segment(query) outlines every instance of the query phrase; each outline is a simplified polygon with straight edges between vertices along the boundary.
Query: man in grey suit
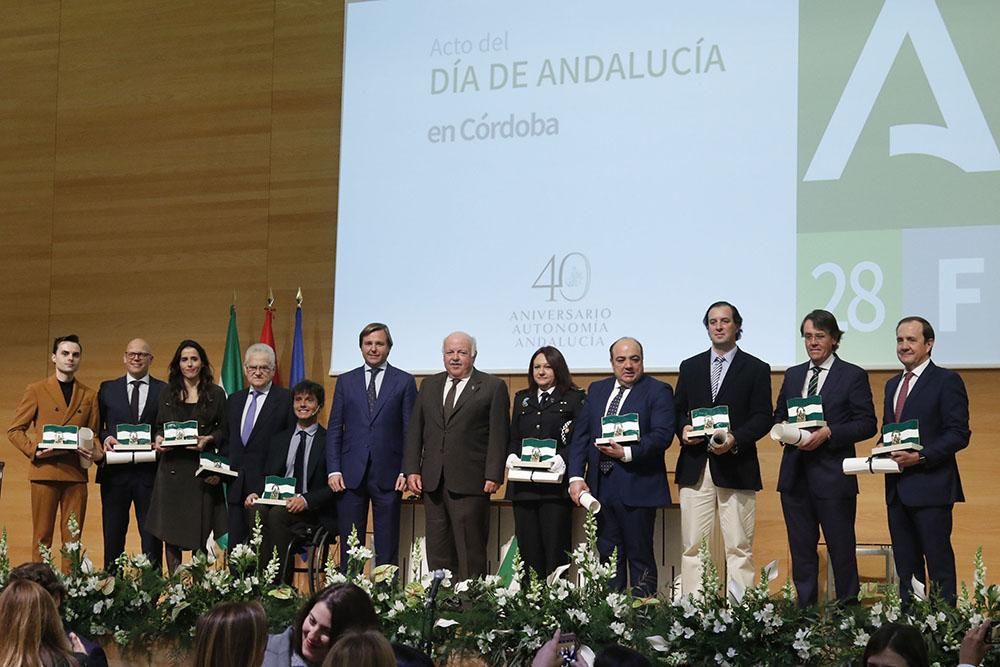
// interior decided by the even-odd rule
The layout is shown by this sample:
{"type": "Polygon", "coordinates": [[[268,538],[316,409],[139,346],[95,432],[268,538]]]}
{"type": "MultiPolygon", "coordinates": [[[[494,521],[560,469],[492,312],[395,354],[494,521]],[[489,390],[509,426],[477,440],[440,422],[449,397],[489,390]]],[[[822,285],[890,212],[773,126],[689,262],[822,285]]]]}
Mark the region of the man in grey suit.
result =
{"type": "Polygon", "coordinates": [[[409,425],[403,467],[410,490],[424,497],[427,561],[431,569],[450,569],[459,580],[486,575],[486,547],[489,530],[489,500],[502,481],[509,429],[509,395],[505,381],[474,369],[477,352],[475,339],[463,332],[455,332],[445,338],[442,350],[445,372],[427,378],[422,384],[409,425]]]}

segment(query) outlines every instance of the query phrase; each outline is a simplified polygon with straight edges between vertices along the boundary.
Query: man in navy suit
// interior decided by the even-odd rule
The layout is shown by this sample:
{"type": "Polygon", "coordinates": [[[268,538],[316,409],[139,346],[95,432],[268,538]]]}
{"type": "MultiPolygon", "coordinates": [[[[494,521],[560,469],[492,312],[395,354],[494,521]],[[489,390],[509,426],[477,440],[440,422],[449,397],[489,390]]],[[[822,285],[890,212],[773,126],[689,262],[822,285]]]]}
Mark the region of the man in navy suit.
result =
{"type": "Polygon", "coordinates": [[[726,555],[727,579],[738,582],[746,589],[756,582],[752,553],[755,524],[756,494],[762,487],[756,443],[772,426],[770,370],[768,364],[740,349],[736,344],[742,334],[742,317],[736,307],[724,300],[709,305],[702,320],[711,341],[711,349],[681,362],[674,404],[678,422],[677,433],[681,446],[676,472],[680,498],[682,549],[681,572],[682,594],[696,593],[701,589],[702,565],[699,550],[703,540],[712,540],[715,521],[719,521],[726,555]],[[705,437],[691,437],[691,410],[725,405],[729,408],[730,430],[721,443],[705,437]]]}
{"type": "Polygon", "coordinates": [[[778,483],[791,554],[793,578],[800,608],[815,605],[818,598],[818,540],[821,527],[834,575],[837,599],[841,603],[856,603],[859,590],[855,529],[858,488],[857,477],[844,475],[842,465],[844,459],[856,456],[855,444],[873,436],[877,428],[871,389],[866,371],[841,359],[836,353],[843,334],[834,315],[820,308],[807,314],[799,327],[809,361],[787,369],[780,391],[774,416],[775,422],[788,422],[788,399],[821,396],[825,426],[811,431],[807,439],[784,447],[778,483]]]}
{"type": "Polygon", "coordinates": [[[244,507],[247,496],[256,489],[262,489],[268,446],[273,436],[295,426],[295,417],[292,411],[292,396],[290,391],[271,383],[277,362],[273,350],[268,344],[259,343],[248,346],[244,358],[244,370],[249,387],[229,396],[226,403],[225,442],[225,455],[229,457],[231,469],[239,471],[239,476],[227,489],[228,515],[228,542],[229,548],[246,541],[249,534],[250,517],[244,507]]]}
{"type": "Polygon", "coordinates": [[[965,501],[955,454],[968,445],[970,438],[968,398],[964,382],[956,372],[936,366],[930,359],[935,339],[933,327],[925,318],[912,316],[901,319],[896,328],[896,352],[905,372],[891,378],[886,384],[883,425],[917,419],[922,451],[895,451],[891,455],[901,469],[901,474],[886,474],[885,487],[889,526],[903,605],[908,605],[912,592],[912,577],[923,583],[929,578],[938,594],[953,605],[956,599],[956,579],[955,560],[951,542],[953,503],[965,501]]]}
{"type": "Polygon", "coordinates": [[[590,491],[602,504],[598,516],[598,549],[602,559],[608,560],[617,547],[617,571],[610,583],[615,590],[624,591],[627,581],[637,595],[653,596],[657,589],[657,569],[653,548],[653,531],[657,508],[668,505],[670,501],[664,457],[672,439],[675,422],[671,386],[644,374],[642,346],[636,339],[626,337],[615,341],[609,349],[614,376],[592,383],[588,389],[588,398],[582,411],[575,421],[569,455],[570,496],[578,505],[584,491],[590,491]],[[638,413],[640,437],[638,441],[614,442],[597,445],[595,439],[602,437],[602,417],[623,414],[638,413]]]}
{"type": "Polygon", "coordinates": [[[292,572],[286,560],[288,547],[294,537],[306,535],[309,528],[321,524],[330,532],[335,531],[333,491],[326,484],[326,431],[318,423],[318,415],[324,404],[325,392],[321,384],[304,379],[293,387],[293,409],[297,422],[294,428],[273,435],[268,450],[264,474],[296,479],[296,494],[282,506],[259,505],[255,508],[254,503],[263,492],[263,484],[248,495],[244,503],[247,510],[260,512],[262,527],[262,565],[270,561],[275,549],[282,564],[279,574],[285,583],[290,583],[292,572]]]}
{"type": "Polygon", "coordinates": [[[365,364],[343,375],[337,381],[327,430],[326,463],[329,487],[333,492],[342,493],[337,502],[342,567],[346,568],[348,561],[348,537],[355,529],[360,543],[365,544],[369,504],[372,508],[374,524],[374,547],[376,564],[398,564],[400,509],[401,494],[407,485],[402,469],[402,459],[408,425],[417,393],[414,376],[386,363],[393,344],[387,324],[370,323],[359,333],[359,344],[365,364]]]}
{"type": "MultiPolygon", "coordinates": [[[[102,517],[104,544],[104,569],[110,572],[114,570],[115,560],[124,552],[131,508],[134,503],[143,554],[147,555],[155,568],[160,569],[162,561],[162,542],[145,529],[146,514],[149,507],[157,463],[131,463],[108,465],[104,461],[98,469],[96,480],[101,485],[102,517]]],[[[159,393],[165,383],[150,376],[149,369],[154,357],[146,340],[136,338],[128,343],[123,358],[127,375],[101,383],[98,394],[100,420],[99,437],[105,451],[113,451],[118,442],[116,437],[118,424],[140,424],[155,425],[159,393]]]]}

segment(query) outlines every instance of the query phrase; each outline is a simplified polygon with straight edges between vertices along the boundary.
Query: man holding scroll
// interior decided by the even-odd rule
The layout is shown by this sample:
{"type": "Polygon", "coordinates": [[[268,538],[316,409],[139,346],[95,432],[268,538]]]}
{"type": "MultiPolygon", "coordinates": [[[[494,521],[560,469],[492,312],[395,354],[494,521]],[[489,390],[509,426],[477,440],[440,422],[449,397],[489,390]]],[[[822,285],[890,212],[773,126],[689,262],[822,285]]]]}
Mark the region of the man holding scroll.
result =
{"type": "Polygon", "coordinates": [[[602,559],[608,559],[617,547],[617,571],[610,584],[613,589],[623,591],[628,581],[636,595],[651,596],[657,592],[657,568],[653,547],[654,522],[658,508],[670,504],[670,495],[667,483],[664,455],[671,442],[675,423],[672,390],[669,385],[644,374],[642,345],[636,339],[626,337],[615,341],[609,349],[614,376],[590,384],[588,399],[574,423],[568,466],[571,498],[579,505],[585,491],[596,496],[601,508],[597,516],[597,546],[602,559]],[[617,428],[605,438],[605,425],[615,423],[616,417],[635,415],[638,425],[638,434],[619,433],[617,428]]]}
{"type": "Polygon", "coordinates": [[[768,364],[740,349],[736,344],[742,335],[742,317],[736,307],[724,300],[710,305],[702,320],[711,341],[711,349],[681,362],[675,401],[678,423],[677,433],[681,446],[676,472],[676,481],[680,488],[682,552],[681,569],[682,594],[698,592],[701,588],[702,566],[699,551],[702,541],[712,539],[716,517],[719,521],[726,554],[727,578],[747,588],[756,582],[752,551],[755,523],[756,494],[762,487],[756,443],[772,426],[770,371],[768,364]],[[708,425],[702,415],[710,417],[708,425]]]}
{"type": "Polygon", "coordinates": [[[99,446],[93,450],[37,447],[44,439],[44,426],[88,428],[93,432],[97,432],[99,417],[96,392],[74,378],[82,357],[82,347],[76,334],[54,338],[51,360],[55,368],[54,375],[29,385],[16,409],[14,418],[7,432],[9,440],[32,461],[29,473],[32,513],[32,559],[40,563],[39,543],[51,548],[57,510],[61,512],[60,528],[63,545],[72,541],[68,526],[69,515],[74,513],[82,531],[85,516],[87,497],[87,472],[81,464],[81,459],[99,460],[104,456],[99,446]]]}
{"type": "Polygon", "coordinates": [[[886,384],[882,426],[916,420],[921,450],[895,451],[891,455],[901,469],[901,474],[886,474],[885,487],[889,527],[903,605],[908,605],[912,594],[912,577],[926,583],[925,571],[940,597],[953,604],[956,599],[956,579],[955,560],[951,542],[953,503],[965,501],[955,454],[968,445],[970,438],[968,397],[964,383],[958,373],[936,366],[930,358],[935,339],[933,327],[925,318],[912,316],[901,319],[896,328],[896,352],[905,372],[892,377],[886,384]]]}
{"type": "Polygon", "coordinates": [[[859,591],[855,530],[858,486],[856,477],[845,475],[842,468],[844,458],[855,457],[855,444],[874,435],[877,425],[870,385],[866,371],[841,359],[836,353],[843,334],[834,315],[826,310],[814,310],[805,316],[800,326],[808,361],[790,368],[786,371],[777,402],[774,421],[796,423],[789,416],[789,401],[820,397],[824,426],[802,430],[803,438],[784,446],[778,484],[791,553],[793,578],[800,608],[816,604],[818,597],[818,539],[822,529],[834,575],[838,602],[856,602],[859,591]]]}

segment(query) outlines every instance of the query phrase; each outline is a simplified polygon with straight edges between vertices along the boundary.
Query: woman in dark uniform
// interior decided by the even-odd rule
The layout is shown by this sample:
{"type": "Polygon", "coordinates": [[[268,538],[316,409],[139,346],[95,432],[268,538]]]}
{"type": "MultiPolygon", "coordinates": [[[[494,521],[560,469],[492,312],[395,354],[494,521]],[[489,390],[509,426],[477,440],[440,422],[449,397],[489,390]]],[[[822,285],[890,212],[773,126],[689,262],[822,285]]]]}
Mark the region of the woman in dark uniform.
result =
{"type": "MultiPolygon", "coordinates": [[[[522,438],[555,439],[558,453],[565,463],[573,419],[581,412],[584,402],[584,391],[575,386],[563,355],[557,348],[544,345],[533,354],[528,367],[529,388],[515,393],[508,454],[520,457],[522,438]]],[[[571,547],[571,516],[573,505],[568,495],[568,481],[564,478],[560,484],[533,482],[507,482],[507,497],[513,504],[516,537],[523,562],[544,578],[558,566],[569,562],[568,553],[571,547]]]]}
{"type": "Polygon", "coordinates": [[[195,477],[201,451],[216,451],[222,446],[225,399],[224,390],[214,383],[212,367],[202,346],[194,340],[184,340],[179,345],[169,365],[168,387],[160,393],[154,447],[160,454],[149,512],[148,530],[164,542],[168,570],[172,573],[180,565],[183,550],[204,550],[210,532],[214,530],[216,538],[226,532],[226,509],[223,488],[219,476],[211,476],[204,479],[195,477]],[[198,421],[198,444],[186,447],[163,447],[163,428],[166,421],[198,421]]]}

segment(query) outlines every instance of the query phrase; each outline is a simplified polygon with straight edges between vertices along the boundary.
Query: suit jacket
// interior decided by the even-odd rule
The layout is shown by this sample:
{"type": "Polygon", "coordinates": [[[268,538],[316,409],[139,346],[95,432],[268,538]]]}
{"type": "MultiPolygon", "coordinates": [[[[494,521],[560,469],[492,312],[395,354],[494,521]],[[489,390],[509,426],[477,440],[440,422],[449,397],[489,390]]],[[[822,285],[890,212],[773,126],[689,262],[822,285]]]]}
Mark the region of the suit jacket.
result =
{"type": "MultiPolygon", "coordinates": [[[[544,408],[539,405],[537,390],[525,389],[515,393],[511,422],[508,454],[520,456],[522,439],[526,438],[555,439],[557,444],[557,454],[568,460],[569,444],[572,438],[572,422],[581,412],[585,402],[585,392],[576,388],[563,393],[556,387],[552,392],[550,401],[544,408]]],[[[507,498],[511,500],[532,500],[568,498],[568,480],[565,476],[562,484],[520,482],[507,482],[507,498]]]]}
{"type": "Polygon", "coordinates": [[[29,481],[54,481],[87,482],[87,471],[80,465],[78,453],[67,451],[51,458],[39,460],[35,458],[36,445],[41,439],[41,429],[46,424],[88,427],[98,434],[99,414],[96,392],[76,379],[68,407],[57,378],[54,374],[45,379],[28,385],[22,398],[15,410],[15,414],[7,433],[10,442],[30,459],[29,481]]]}
{"type": "MultiPolygon", "coordinates": [[[[778,492],[803,494],[809,492],[820,498],[835,498],[858,495],[858,484],[856,476],[844,475],[842,465],[844,459],[856,456],[855,444],[873,436],[877,430],[877,423],[868,375],[864,369],[835,357],[820,392],[824,418],[831,432],[829,440],[815,450],[803,451],[793,446],[784,446],[777,488],[778,492]]],[[[790,368],[785,372],[774,415],[775,423],[788,421],[787,400],[801,397],[811,361],[790,368]]]]}
{"type": "Polygon", "coordinates": [[[717,487],[759,491],[762,486],[756,442],[770,431],[772,424],[770,369],[768,364],[738,348],[714,401],[711,396],[711,375],[712,351],[708,350],[681,362],[674,402],[677,415],[677,434],[679,439],[685,425],[691,425],[691,409],[728,405],[732,433],[736,441],[738,451],[719,455],[709,455],[707,441],[700,444],[681,445],[675,477],[676,484],[683,486],[697,484],[707,459],[714,483],[717,487]]]}
{"type": "Polygon", "coordinates": [[[268,446],[273,435],[293,427],[296,422],[292,409],[292,395],[288,389],[272,384],[263,402],[257,404],[258,414],[248,441],[244,446],[241,437],[243,412],[250,389],[243,389],[229,396],[226,402],[225,435],[222,453],[229,458],[231,468],[240,472],[238,476],[227,491],[228,503],[242,506],[244,498],[255,489],[263,488],[264,468],[266,462],[268,446]]]}
{"type": "Polygon", "coordinates": [[[491,480],[499,484],[503,481],[504,467],[509,430],[509,395],[506,383],[500,378],[474,370],[456,403],[450,418],[446,422],[443,410],[444,388],[449,374],[443,372],[427,378],[422,384],[408,428],[403,470],[407,474],[421,474],[424,491],[436,491],[443,479],[446,489],[454,493],[470,495],[482,494],[485,481],[491,480]]]}
{"type": "MultiPolygon", "coordinates": [[[[910,391],[905,402],[900,421],[917,419],[922,451],[927,463],[904,469],[900,474],[885,475],[886,503],[900,502],[905,505],[918,507],[948,505],[965,500],[955,455],[969,444],[970,437],[968,399],[965,385],[958,373],[937,366],[931,361],[910,391]]],[[[902,378],[901,372],[886,383],[883,419],[883,425],[895,422],[893,398],[902,378]]]]}
{"type": "Polygon", "coordinates": [[[336,384],[328,425],[325,464],[327,473],[338,471],[342,473],[345,486],[356,490],[363,482],[370,459],[372,476],[377,486],[384,491],[393,491],[398,476],[402,471],[402,460],[408,425],[417,394],[416,384],[413,375],[387,364],[373,412],[369,414],[365,368],[361,366],[341,376],[336,384]]]}
{"type": "MultiPolygon", "coordinates": [[[[661,507],[670,503],[664,455],[672,440],[675,424],[673,397],[670,385],[644,374],[632,387],[628,396],[619,407],[618,414],[639,413],[640,441],[627,443],[631,448],[632,460],[628,463],[615,463],[618,467],[609,478],[622,485],[620,496],[625,504],[637,507],[661,507]]],[[[601,421],[610,396],[616,385],[615,377],[610,377],[593,383],[589,386],[584,409],[574,423],[566,478],[585,477],[587,484],[596,494],[602,479],[599,467],[599,451],[594,445],[594,440],[602,435],[601,421]]]]}
{"type": "MultiPolygon", "coordinates": [[[[114,380],[109,380],[101,383],[98,393],[98,402],[100,418],[100,429],[98,435],[101,445],[109,435],[116,436],[118,424],[132,423],[131,409],[129,400],[128,387],[129,376],[125,375],[114,380]]],[[[102,461],[97,470],[96,479],[97,483],[111,483],[124,480],[133,475],[141,475],[147,477],[151,485],[155,475],[156,463],[148,463],[108,466],[102,461]]],[[[150,375],[147,399],[143,410],[139,417],[139,423],[155,427],[159,394],[166,384],[150,375]]]]}
{"type": "MultiPolygon", "coordinates": [[[[336,531],[336,522],[333,510],[334,504],[334,494],[327,484],[326,466],[325,462],[326,456],[327,430],[320,426],[314,436],[306,466],[306,485],[308,490],[303,495],[308,505],[308,511],[316,513],[328,531],[336,531]]],[[[285,476],[289,451],[295,430],[294,426],[289,429],[273,435],[269,444],[264,471],[264,475],[285,476]]],[[[248,493],[263,494],[263,479],[260,486],[248,489],[248,493]]]]}

